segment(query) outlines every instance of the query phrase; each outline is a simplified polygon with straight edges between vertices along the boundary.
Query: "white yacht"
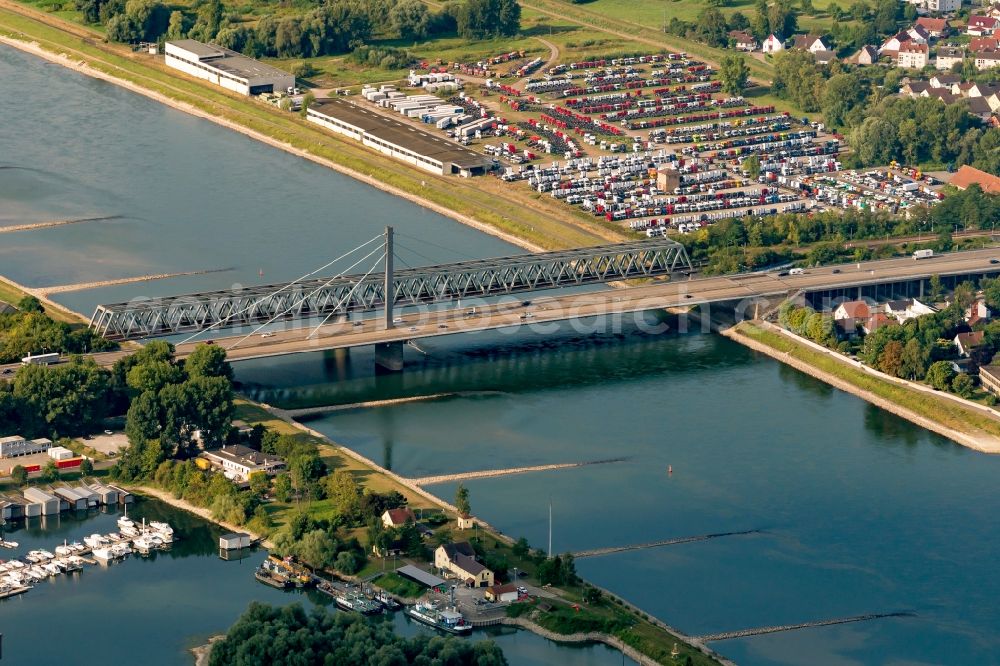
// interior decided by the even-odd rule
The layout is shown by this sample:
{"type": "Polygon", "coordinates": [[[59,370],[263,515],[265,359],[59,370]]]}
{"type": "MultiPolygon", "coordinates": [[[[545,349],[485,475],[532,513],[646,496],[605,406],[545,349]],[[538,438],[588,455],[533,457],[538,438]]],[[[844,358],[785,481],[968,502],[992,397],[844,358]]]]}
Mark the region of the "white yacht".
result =
{"type": "Polygon", "coordinates": [[[149,524],[150,529],[154,531],[162,540],[165,543],[171,543],[173,540],[173,529],[168,523],[156,521],[151,521],[149,524]]]}
{"type": "Polygon", "coordinates": [[[118,518],[117,522],[118,526],[123,532],[129,528],[135,529],[135,525],[134,521],[127,517],[127,505],[125,505],[125,512],[123,516],[118,518]]]}
{"type": "Polygon", "coordinates": [[[107,562],[113,559],[113,555],[109,547],[97,547],[92,550],[93,557],[100,561],[107,562]]]}
{"type": "Polygon", "coordinates": [[[109,540],[102,535],[96,533],[84,538],[84,543],[89,547],[93,549],[103,548],[109,544],[109,540]]]}

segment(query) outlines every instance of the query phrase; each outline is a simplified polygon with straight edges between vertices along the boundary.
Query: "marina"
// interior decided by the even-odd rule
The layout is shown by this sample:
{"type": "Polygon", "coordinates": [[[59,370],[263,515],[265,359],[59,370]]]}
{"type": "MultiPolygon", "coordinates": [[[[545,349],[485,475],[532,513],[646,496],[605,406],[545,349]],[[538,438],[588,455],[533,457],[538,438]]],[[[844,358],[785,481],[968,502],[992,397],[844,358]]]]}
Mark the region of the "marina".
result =
{"type": "Polygon", "coordinates": [[[0,560],[0,599],[23,594],[47,579],[65,574],[77,574],[83,571],[86,565],[106,565],[119,560],[123,560],[134,554],[145,556],[156,550],[168,549],[174,540],[173,528],[167,522],[153,521],[136,525],[127,515],[118,519],[118,525],[123,531],[105,534],[95,533],[83,537],[82,542],[66,540],[51,551],[43,549],[30,550],[25,555],[7,560],[0,560]]]}

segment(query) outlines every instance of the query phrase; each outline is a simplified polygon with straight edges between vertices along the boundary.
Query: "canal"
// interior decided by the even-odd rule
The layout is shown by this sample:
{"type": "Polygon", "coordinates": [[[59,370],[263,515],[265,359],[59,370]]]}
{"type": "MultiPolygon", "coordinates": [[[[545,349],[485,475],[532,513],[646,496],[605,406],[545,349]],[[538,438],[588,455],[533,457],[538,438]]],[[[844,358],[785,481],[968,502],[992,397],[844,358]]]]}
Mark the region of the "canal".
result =
{"type": "MultiPolygon", "coordinates": [[[[1000,580],[992,557],[1000,550],[1000,499],[995,491],[1000,459],[969,451],[718,336],[695,334],[650,335],[635,328],[604,336],[563,329],[551,335],[495,333],[422,341],[401,376],[374,376],[369,352],[314,354],[238,364],[237,375],[247,393],[276,405],[299,406],[448,393],[445,399],[336,413],[308,424],[406,476],[623,457],[619,463],[469,482],[474,512],[509,533],[541,547],[547,539],[549,502],[553,507],[553,546],[560,552],[719,532],[757,529],[761,533],[579,560],[578,571],[691,635],[905,609],[917,616],[722,642],[712,646],[741,664],[997,663],[1000,580]]],[[[412,265],[510,253],[509,245],[234,133],[9,49],[0,48],[0,79],[20,92],[0,99],[0,225],[98,216],[114,219],[0,235],[0,273],[31,286],[87,282],[140,274],[221,269],[226,272],[57,295],[62,303],[87,314],[98,302],[294,278],[375,235],[389,222],[403,233],[401,254],[412,265]]],[[[247,563],[222,562],[208,552],[85,572],[74,590],[104,575],[116,583],[87,592],[96,601],[110,600],[101,632],[80,629],[76,640],[41,646],[64,661],[99,660],[126,633],[132,649],[179,664],[185,647],[229,626],[251,597],[272,601],[277,592],[253,583],[247,563]],[[136,606],[159,632],[139,633],[126,615],[136,606]]],[[[90,609],[70,594],[34,590],[15,603],[0,605],[4,626],[43,642],[45,620],[90,609]]],[[[511,663],[603,663],[610,651],[566,651],[520,631],[503,639],[511,663]]],[[[430,490],[451,500],[455,486],[441,483],[430,490]]],[[[50,625],[62,635],[70,622],[50,625]]]]}

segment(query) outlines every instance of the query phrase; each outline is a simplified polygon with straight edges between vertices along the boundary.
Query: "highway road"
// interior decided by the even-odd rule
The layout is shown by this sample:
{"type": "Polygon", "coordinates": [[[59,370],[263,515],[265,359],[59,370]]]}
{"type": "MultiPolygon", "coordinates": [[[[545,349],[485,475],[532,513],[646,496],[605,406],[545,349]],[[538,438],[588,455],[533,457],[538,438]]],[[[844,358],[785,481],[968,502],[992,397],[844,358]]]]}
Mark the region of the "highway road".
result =
{"type": "MultiPolygon", "coordinates": [[[[683,279],[626,288],[518,299],[510,298],[487,304],[479,303],[444,309],[407,310],[399,314],[393,328],[385,329],[380,317],[325,325],[319,329],[299,328],[236,336],[219,337],[217,332],[205,333],[199,340],[177,346],[177,357],[184,358],[199,343],[209,339],[226,349],[232,361],[402,341],[510,327],[529,326],[544,332],[544,324],[593,317],[624,317],[634,312],[725,301],[747,301],[750,316],[754,299],[778,296],[797,292],[847,288],[941,275],[1000,273],[1000,249],[995,248],[939,255],[918,261],[910,257],[810,269],[796,275],[767,272],[683,279]]],[[[119,351],[92,355],[101,366],[109,366],[130,351],[119,351]]],[[[0,372],[10,376],[18,365],[0,366],[0,372]]],[[[584,330],[595,330],[589,323],[584,330]]]]}

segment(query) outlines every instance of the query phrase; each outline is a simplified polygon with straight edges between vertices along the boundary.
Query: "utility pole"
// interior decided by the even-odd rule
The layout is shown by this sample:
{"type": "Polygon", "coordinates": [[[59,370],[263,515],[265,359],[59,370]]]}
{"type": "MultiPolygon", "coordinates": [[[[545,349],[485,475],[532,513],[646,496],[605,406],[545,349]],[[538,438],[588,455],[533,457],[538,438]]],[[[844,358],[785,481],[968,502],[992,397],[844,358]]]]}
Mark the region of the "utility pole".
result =
{"type": "Polygon", "coordinates": [[[394,291],[393,264],[393,227],[385,226],[385,241],[384,245],[385,253],[385,282],[384,286],[385,300],[385,330],[393,329],[393,313],[394,291]]]}

